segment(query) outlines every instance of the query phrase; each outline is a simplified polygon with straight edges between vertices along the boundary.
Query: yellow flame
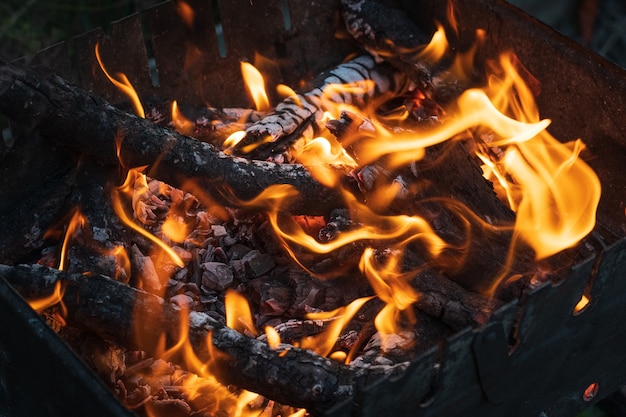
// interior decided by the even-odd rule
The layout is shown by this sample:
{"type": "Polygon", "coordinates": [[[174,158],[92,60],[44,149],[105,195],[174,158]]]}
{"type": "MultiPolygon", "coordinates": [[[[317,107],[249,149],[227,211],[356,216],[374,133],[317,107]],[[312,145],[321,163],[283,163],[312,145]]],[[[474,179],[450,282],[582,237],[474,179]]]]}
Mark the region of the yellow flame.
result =
{"type": "Polygon", "coordinates": [[[267,338],[267,342],[269,347],[273,349],[277,349],[279,348],[281,343],[281,339],[279,334],[276,330],[276,329],[271,326],[267,326],[264,328],[267,338]]]}
{"type": "Polygon", "coordinates": [[[286,98],[291,98],[299,107],[303,106],[299,96],[298,95],[292,88],[284,84],[278,84],[276,88],[276,90],[281,97],[286,98]]]}
{"type": "Polygon", "coordinates": [[[448,50],[449,46],[445,32],[444,28],[441,24],[437,23],[438,30],[433,34],[430,42],[422,49],[418,55],[418,59],[432,63],[439,62],[448,50]]]}
{"type": "Polygon", "coordinates": [[[261,74],[252,64],[242,61],[240,64],[242,73],[246,87],[254,102],[257,110],[262,111],[269,109],[269,100],[267,96],[263,77],[261,74]]]}
{"type": "Polygon", "coordinates": [[[242,130],[234,132],[228,136],[228,138],[224,141],[223,146],[225,149],[232,148],[235,146],[242,140],[246,137],[246,132],[242,130]]]}
{"type": "Polygon", "coordinates": [[[136,224],[129,216],[126,211],[122,202],[122,196],[132,194],[135,182],[136,179],[144,175],[135,169],[131,169],[128,173],[125,182],[120,186],[113,189],[112,194],[112,204],[114,211],[121,221],[128,226],[155,244],[167,254],[174,264],[180,267],[184,267],[184,263],[172,248],[142,227],[136,224]]]}
{"type": "Polygon", "coordinates": [[[96,43],[95,50],[95,54],[100,67],[105,75],[111,82],[114,85],[123,93],[129,97],[135,109],[136,114],[141,118],[145,118],[145,113],[138,95],[136,91],[124,73],[119,73],[117,75],[120,79],[120,81],[109,74],[101,60],[99,49],[99,43],[96,43]]]}
{"type": "Polygon", "coordinates": [[[172,123],[173,123],[175,130],[182,134],[187,135],[191,135],[194,130],[194,123],[185,117],[180,111],[176,100],[172,101],[171,110],[172,123]]]}
{"type": "Polygon", "coordinates": [[[327,312],[319,312],[306,314],[306,318],[312,320],[326,320],[330,321],[328,328],[323,332],[317,335],[304,337],[300,342],[300,347],[311,350],[322,356],[326,356],[331,352],[334,345],[341,332],[345,326],[364,304],[375,297],[371,296],[356,299],[346,306],[327,312]]]}
{"type": "Polygon", "coordinates": [[[584,293],[581,297],[581,298],[575,307],[574,310],[575,313],[579,313],[589,305],[590,301],[589,297],[587,297],[584,293]]]}
{"type": "Polygon", "coordinates": [[[227,289],[225,297],[226,321],[227,326],[242,333],[247,332],[252,335],[258,335],[258,331],[256,330],[248,302],[244,296],[236,291],[231,289],[227,289]]]}
{"type": "Polygon", "coordinates": [[[169,215],[162,224],[161,229],[164,235],[166,236],[174,242],[181,243],[185,241],[190,232],[191,225],[185,223],[183,219],[178,216],[173,215],[169,215]]]}
{"type": "Polygon", "coordinates": [[[339,168],[356,168],[358,165],[337,142],[333,148],[328,138],[318,137],[306,143],[300,152],[295,155],[295,159],[305,167],[317,181],[329,187],[334,187],[345,174],[345,172],[339,168]]]}
{"type": "MultiPolygon", "coordinates": [[[[601,192],[601,185],[596,173],[579,157],[585,146],[580,139],[562,144],[546,131],[542,130],[533,136],[494,141],[489,146],[506,146],[501,162],[492,168],[503,170],[498,174],[501,181],[508,182],[504,188],[517,213],[515,232],[524,241],[533,248],[537,259],[545,258],[576,244],[594,228],[596,219],[596,212],[601,192]]],[[[509,113],[518,119],[533,124],[540,118],[532,93],[514,66],[514,54],[503,54],[499,62],[504,74],[503,78],[492,77],[487,91],[492,98],[493,102],[501,111],[509,113]]]]}

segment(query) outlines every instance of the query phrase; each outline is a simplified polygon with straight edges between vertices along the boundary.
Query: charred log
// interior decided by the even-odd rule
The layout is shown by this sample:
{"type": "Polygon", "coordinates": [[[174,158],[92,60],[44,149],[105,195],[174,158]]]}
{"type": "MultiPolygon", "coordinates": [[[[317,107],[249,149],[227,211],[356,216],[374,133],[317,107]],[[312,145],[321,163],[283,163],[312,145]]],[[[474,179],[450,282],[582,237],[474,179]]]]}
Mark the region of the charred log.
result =
{"type": "Polygon", "coordinates": [[[428,95],[441,104],[450,101],[468,87],[467,80],[461,80],[457,77],[450,77],[446,68],[450,63],[449,59],[439,63],[419,56],[419,52],[430,40],[432,34],[420,27],[403,11],[394,7],[390,0],[342,0],[342,14],[348,33],[366,50],[380,59],[390,63],[404,73],[412,80],[428,95]]]}
{"type": "MultiPolygon", "coordinates": [[[[340,400],[356,396],[368,385],[377,380],[400,373],[406,368],[407,364],[403,363],[393,366],[374,366],[364,367],[346,366],[308,351],[282,344],[276,351],[261,341],[250,338],[222,325],[204,313],[190,312],[189,317],[190,341],[198,357],[204,361],[213,361],[216,365],[216,373],[222,382],[254,391],[283,403],[306,408],[313,413],[328,408],[340,400]],[[219,352],[212,355],[206,343],[208,337],[219,352]]],[[[57,280],[62,280],[65,292],[64,301],[68,311],[67,322],[71,326],[92,332],[104,338],[128,347],[152,352],[164,331],[175,338],[180,332],[180,311],[159,297],[132,288],[103,276],[69,275],[63,272],[35,265],[36,266],[0,267],[0,277],[5,279],[25,297],[35,297],[50,294],[57,280]],[[149,334],[139,340],[134,336],[137,325],[149,330],[149,334]]]]}
{"type": "Polygon", "coordinates": [[[222,203],[230,204],[224,196],[224,190],[228,189],[238,198],[243,200],[252,199],[272,184],[291,184],[300,191],[300,196],[291,209],[295,212],[314,214],[325,214],[331,209],[342,204],[339,195],[313,180],[305,168],[299,165],[280,165],[267,162],[251,161],[226,155],[208,144],[157,126],[153,123],[121,111],[100,98],[54,75],[39,77],[13,65],[0,62],[0,111],[12,119],[39,131],[42,135],[101,164],[116,165],[121,164],[127,167],[149,166],[148,174],[179,188],[185,188],[185,184],[192,182],[216,198],[222,197],[222,203]]]}
{"type": "Polygon", "coordinates": [[[290,97],[279,103],[274,111],[266,117],[246,129],[246,135],[234,148],[235,153],[247,155],[255,159],[264,159],[284,151],[299,137],[305,137],[311,139],[320,131],[323,112],[328,109],[322,97],[325,93],[336,103],[354,104],[363,106],[374,97],[387,93],[398,94],[407,88],[407,81],[404,75],[385,65],[378,65],[371,56],[363,55],[340,65],[319,77],[313,82],[314,88],[305,93],[290,97]],[[324,89],[332,84],[353,85],[359,85],[363,91],[324,92],[324,89]],[[363,83],[367,80],[373,82],[373,86],[367,86],[363,83]]]}

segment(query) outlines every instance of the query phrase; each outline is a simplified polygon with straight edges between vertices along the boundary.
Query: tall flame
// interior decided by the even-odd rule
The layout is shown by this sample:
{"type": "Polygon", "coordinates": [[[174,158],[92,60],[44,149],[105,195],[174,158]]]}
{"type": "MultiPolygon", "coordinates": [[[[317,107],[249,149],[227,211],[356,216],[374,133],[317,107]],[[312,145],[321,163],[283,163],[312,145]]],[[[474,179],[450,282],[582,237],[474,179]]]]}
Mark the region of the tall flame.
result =
{"type": "Polygon", "coordinates": [[[269,109],[269,100],[266,93],[265,86],[265,82],[262,75],[252,64],[242,61],[240,64],[242,73],[246,87],[251,95],[257,109],[257,110],[262,111],[269,109]]]}
{"type": "Polygon", "coordinates": [[[105,75],[119,90],[130,98],[136,113],[140,118],[145,118],[145,114],[143,106],[136,91],[128,79],[126,75],[122,73],[118,73],[119,80],[110,75],[106,69],[101,59],[99,48],[99,43],[96,43],[95,50],[95,54],[101,69],[105,75]]]}

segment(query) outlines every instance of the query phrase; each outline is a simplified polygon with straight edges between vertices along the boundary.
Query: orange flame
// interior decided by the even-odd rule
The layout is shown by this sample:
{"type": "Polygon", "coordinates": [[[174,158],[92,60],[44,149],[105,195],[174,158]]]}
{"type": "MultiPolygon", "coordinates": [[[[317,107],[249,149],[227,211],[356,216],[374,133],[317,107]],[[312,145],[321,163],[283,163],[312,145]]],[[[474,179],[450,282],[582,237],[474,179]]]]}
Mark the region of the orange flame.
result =
{"type": "Polygon", "coordinates": [[[411,287],[410,282],[414,275],[410,273],[403,273],[399,272],[401,259],[400,252],[393,252],[389,258],[386,265],[381,268],[374,262],[374,250],[368,247],[363,253],[360,263],[360,268],[367,278],[379,298],[386,303],[385,307],[380,311],[375,320],[376,329],[383,335],[394,334],[399,333],[399,329],[396,324],[399,320],[399,314],[403,312],[407,313],[410,320],[414,322],[414,318],[409,309],[419,298],[417,292],[411,287]]]}
{"type": "Polygon", "coordinates": [[[164,251],[176,266],[184,267],[184,263],[172,248],[137,224],[130,218],[126,211],[122,202],[122,196],[132,194],[136,178],[145,175],[135,169],[130,169],[124,183],[112,191],[112,205],[115,212],[122,222],[152,242],[164,251]]]}
{"type": "Polygon", "coordinates": [[[52,294],[48,296],[37,299],[32,300],[28,300],[28,303],[32,309],[38,312],[46,309],[60,303],[62,311],[63,316],[67,316],[67,310],[62,300],[64,294],[65,288],[61,280],[57,280],[55,283],[54,289],[52,294]]]}
{"type": "Polygon", "coordinates": [[[263,77],[261,74],[252,64],[242,61],[240,64],[242,73],[246,87],[254,102],[257,110],[262,111],[269,109],[269,100],[267,96],[263,77]]]}
{"type": "Polygon", "coordinates": [[[279,334],[274,328],[270,326],[266,326],[264,329],[267,339],[268,346],[269,346],[273,349],[277,349],[279,348],[281,343],[281,339],[279,334]]]}
{"type": "Polygon", "coordinates": [[[435,63],[440,61],[448,50],[449,46],[445,32],[444,28],[441,24],[437,24],[438,29],[433,35],[430,42],[420,51],[418,55],[418,59],[426,62],[435,63]]]}
{"type": "Polygon", "coordinates": [[[335,344],[338,337],[345,326],[364,304],[374,298],[373,296],[356,299],[346,306],[328,312],[310,313],[306,315],[306,318],[312,320],[326,320],[330,321],[329,327],[323,332],[314,336],[307,336],[300,341],[301,348],[309,349],[322,356],[327,356],[331,351],[335,344]]]}
{"type": "Polygon", "coordinates": [[[59,270],[65,270],[66,266],[67,257],[67,253],[70,240],[74,237],[78,230],[85,226],[86,222],[86,218],[82,214],[79,209],[75,209],[67,228],[65,238],[63,243],[60,257],[59,270]]]}
{"type": "Polygon", "coordinates": [[[195,13],[192,7],[186,2],[182,0],[178,0],[176,3],[177,8],[175,9],[181,18],[189,28],[193,27],[195,17],[195,13]]]}
{"type": "Polygon", "coordinates": [[[249,305],[245,297],[236,291],[228,288],[225,297],[226,320],[227,326],[242,333],[248,333],[256,336],[258,332],[255,327],[249,305]]]}
{"type": "Polygon", "coordinates": [[[185,117],[179,110],[178,105],[176,100],[172,101],[171,110],[172,123],[173,123],[175,130],[184,135],[191,135],[194,130],[194,123],[185,117]]]}
{"type": "Polygon", "coordinates": [[[141,118],[145,118],[145,113],[137,92],[132,85],[125,74],[121,73],[116,74],[120,79],[120,81],[109,74],[101,60],[99,49],[99,43],[96,43],[95,50],[95,54],[100,67],[105,75],[111,82],[114,85],[123,93],[129,97],[135,109],[136,114],[141,118]]]}

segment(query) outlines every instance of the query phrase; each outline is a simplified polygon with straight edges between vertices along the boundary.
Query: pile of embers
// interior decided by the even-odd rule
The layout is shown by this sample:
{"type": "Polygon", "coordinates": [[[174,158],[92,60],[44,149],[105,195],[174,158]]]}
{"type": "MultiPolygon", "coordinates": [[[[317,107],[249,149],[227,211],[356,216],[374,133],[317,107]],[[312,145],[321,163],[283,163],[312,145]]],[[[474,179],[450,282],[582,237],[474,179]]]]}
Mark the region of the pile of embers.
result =
{"type": "MultiPolygon", "coordinates": [[[[377,1],[343,1],[343,16],[349,33],[372,55],[364,54],[335,67],[304,94],[292,93],[271,112],[212,110],[193,121],[155,107],[147,110],[148,120],[137,119],[58,79],[36,80],[16,69],[8,72],[11,88],[1,90],[7,115],[19,107],[20,91],[38,118],[42,133],[93,159],[118,160],[127,173],[123,186],[111,187],[88,205],[100,205],[107,227],[93,224],[94,214],[77,210],[48,235],[58,245],[47,248],[38,263],[70,273],[32,266],[0,269],[112,388],[128,408],[154,416],[208,416],[252,412],[283,416],[306,413],[277,402],[321,411],[373,381],[405,370],[410,360],[461,328],[483,324],[500,305],[518,296],[523,288],[547,278],[558,279],[558,271],[582,254],[575,249],[565,253],[589,232],[599,196],[596,175],[581,161],[573,162],[583,148],[579,142],[560,148],[540,171],[569,173],[548,186],[523,176],[535,162],[537,142],[550,148],[558,147],[532,109],[520,110],[523,99],[533,95],[523,82],[534,80],[510,54],[493,63],[489,87],[472,89],[485,84],[484,77],[473,74],[473,51],[454,57],[438,51],[429,39],[407,17],[377,1]],[[560,213],[545,216],[557,224],[526,228],[521,220],[533,222],[548,205],[593,208],[573,216],[580,225],[569,242],[547,248],[563,219],[560,213]],[[559,188],[559,181],[591,184],[577,197],[567,191],[535,201],[538,190],[559,188]],[[42,107],[63,108],[63,112],[36,110],[34,90],[47,98],[42,107]],[[498,196],[483,175],[482,163],[500,185],[498,196]],[[319,134],[325,135],[330,153],[312,145],[319,134]],[[208,146],[161,126],[167,126],[215,144],[208,146]],[[260,393],[272,401],[238,388],[219,385],[215,380],[260,393]],[[510,103],[495,92],[513,89],[510,103]],[[201,170],[205,187],[192,181],[201,170]],[[54,296],[40,299],[56,285],[54,296]],[[322,114],[327,111],[336,113],[329,121],[322,114]],[[150,164],[145,174],[135,167],[150,164]]],[[[109,180],[116,169],[84,168],[109,180]]],[[[28,110],[15,115],[16,121],[28,121],[28,110]]]]}

